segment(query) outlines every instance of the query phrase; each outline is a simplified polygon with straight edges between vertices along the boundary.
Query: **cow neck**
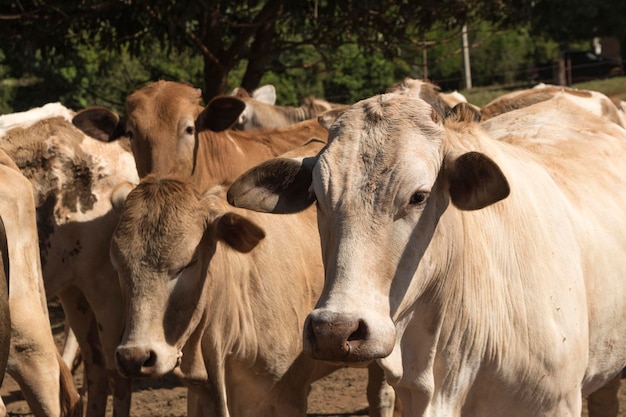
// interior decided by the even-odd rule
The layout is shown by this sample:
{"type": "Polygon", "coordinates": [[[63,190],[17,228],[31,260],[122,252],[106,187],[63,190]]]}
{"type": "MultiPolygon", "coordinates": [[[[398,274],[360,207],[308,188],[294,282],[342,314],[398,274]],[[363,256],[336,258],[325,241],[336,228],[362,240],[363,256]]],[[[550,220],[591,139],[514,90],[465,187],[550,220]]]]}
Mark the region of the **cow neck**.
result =
{"type": "Polygon", "coordinates": [[[310,106],[302,105],[298,107],[286,107],[282,108],[284,114],[291,124],[296,123],[307,120],[307,119],[311,119],[314,115],[310,106]]]}
{"type": "Polygon", "coordinates": [[[228,130],[221,132],[204,131],[200,133],[198,140],[198,148],[195,166],[191,176],[192,182],[196,185],[200,185],[203,191],[216,184],[229,184],[248,169],[257,164],[274,156],[270,148],[269,144],[240,137],[234,131],[228,130]]]}
{"type": "Polygon", "coordinates": [[[195,167],[191,176],[191,180],[201,191],[205,191],[212,186],[218,184],[229,184],[246,171],[254,166],[304,144],[312,138],[326,139],[327,131],[315,120],[309,120],[288,128],[270,129],[255,131],[237,131],[229,129],[221,132],[203,131],[198,135],[198,148],[195,167]]]}

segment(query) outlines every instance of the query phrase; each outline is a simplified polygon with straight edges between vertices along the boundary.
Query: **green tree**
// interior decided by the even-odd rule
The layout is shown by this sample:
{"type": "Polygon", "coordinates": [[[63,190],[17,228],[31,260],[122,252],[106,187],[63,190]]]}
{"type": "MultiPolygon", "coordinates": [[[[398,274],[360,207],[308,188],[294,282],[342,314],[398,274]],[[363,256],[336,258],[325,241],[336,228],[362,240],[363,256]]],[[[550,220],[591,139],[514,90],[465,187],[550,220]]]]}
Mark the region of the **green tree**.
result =
{"type": "Polygon", "coordinates": [[[437,2],[406,0],[294,0],[290,1],[274,0],[157,0],[149,1],[79,0],[75,2],[60,0],[9,0],[8,4],[0,5],[0,16],[4,26],[0,39],[11,49],[4,52],[26,51],[26,56],[40,50],[42,54],[53,54],[70,63],[85,33],[89,34],[90,44],[99,51],[126,49],[133,58],[146,51],[146,45],[158,40],[164,50],[182,51],[191,48],[203,61],[204,99],[226,92],[228,84],[228,74],[245,61],[241,85],[248,89],[256,88],[267,71],[280,72],[282,58],[304,48],[315,47],[326,64],[325,68],[330,68],[336,52],[344,44],[356,45],[365,54],[379,53],[389,60],[399,57],[404,48],[411,45],[436,22],[457,26],[471,14],[493,20],[500,20],[509,13],[501,0],[489,0],[477,3],[470,0],[444,0],[437,2]]]}

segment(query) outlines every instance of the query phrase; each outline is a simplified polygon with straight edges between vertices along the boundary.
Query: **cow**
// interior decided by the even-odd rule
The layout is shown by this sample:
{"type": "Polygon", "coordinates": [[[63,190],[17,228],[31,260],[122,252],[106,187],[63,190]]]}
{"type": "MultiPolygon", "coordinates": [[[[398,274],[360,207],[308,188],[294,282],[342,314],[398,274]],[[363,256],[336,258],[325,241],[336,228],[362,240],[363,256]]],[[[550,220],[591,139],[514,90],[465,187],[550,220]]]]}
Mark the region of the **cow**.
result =
{"type": "Polygon", "coordinates": [[[0,142],[0,148],[10,155],[25,176],[30,180],[37,210],[37,227],[39,235],[41,261],[45,288],[48,297],[58,296],[71,327],[75,331],[83,359],[85,373],[84,384],[87,388],[87,414],[91,416],[105,416],[110,379],[113,382],[113,407],[115,416],[128,415],[130,407],[131,382],[119,374],[115,366],[114,353],[123,332],[124,320],[119,301],[121,294],[116,273],[113,269],[108,254],[110,239],[117,221],[117,212],[112,210],[109,194],[119,182],[139,182],[133,158],[127,140],[105,143],[85,135],[64,117],[43,118],[23,128],[15,127],[6,133],[0,142]]]}
{"type": "MultiPolygon", "coordinates": [[[[57,350],[50,326],[40,264],[34,199],[31,184],[7,154],[0,150],[0,174],[5,185],[0,189],[0,212],[2,235],[3,274],[8,273],[8,308],[10,332],[9,345],[5,345],[7,339],[4,327],[7,323],[5,305],[2,310],[3,322],[2,346],[3,362],[7,359],[6,370],[18,383],[25,398],[35,416],[82,416],[82,403],[71,374],[57,350]],[[8,347],[8,359],[4,356],[8,347]]],[[[6,409],[2,403],[0,412],[6,416],[6,409]]]]}
{"type": "Polygon", "coordinates": [[[599,115],[625,128],[623,113],[616,104],[604,94],[596,91],[571,88],[562,86],[540,84],[532,88],[516,91],[506,94],[495,99],[482,107],[480,111],[483,120],[487,120],[506,112],[526,107],[539,102],[550,100],[558,96],[562,96],[592,113],[599,115]]]}
{"type": "Polygon", "coordinates": [[[69,109],[58,102],[52,102],[39,107],[33,108],[26,111],[11,113],[0,115],[0,137],[13,128],[25,128],[43,119],[58,117],[71,121],[75,114],[71,109],[69,109]]]}
{"type": "Polygon", "coordinates": [[[626,316],[626,223],[626,166],[622,161],[626,146],[626,134],[622,128],[578,107],[565,97],[498,115],[502,123],[516,128],[495,141],[480,123],[454,118],[443,121],[426,101],[389,93],[359,102],[332,123],[326,148],[313,158],[270,160],[242,176],[230,187],[227,198],[235,206],[270,212],[289,213],[316,202],[326,281],[318,304],[308,317],[303,333],[304,349],[316,359],[359,366],[375,361],[382,365],[408,416],[458,415],[470,416],[580,416],[583,398],[617,376],[626,363],[626,323],[619,319],[626,316]],[[527,118],[527,125],[510,123],[509,119],[527,118]]]}
{"type": "Polygon", "coordinates": [[[232,127],[239,130],[252,130],[257,129],[286,127],[313,118],[326,111],[338,108],[347,108],[347,105],[333,103],[311,96],[305,98],[300,106],[279,106],[275,104],[276,98],[276,92],[273,85],[269,84],[261,87],[253,91],[251,96],[243,87],[238,87],[234,89],[231,95],[241,100],[245,106],[238,118],[236,123],[232,127]]]}
{"type": "Polygon", "coordinates": [[[125,303],[127,322],[123,339],[117,350],[117,361],[120,372],[130,378],[145,377],[159,378],[174,371],[189,388],[190,415],[245,416],[306,415],[306,399],[311,382],[335,370],[338,366],[315,361],[302,353],[301,332],[305,317],[314,305],[322,289],[322,264],[316,230],[314,209],[296,215],[279,217],[231,208],[225,200],[225,187],[218,186],[202,194],[197,193],[188,178],[148,175],[125,197],[115,198],[124,203],[119,224],[112,239],[111,258],[119,274],[125,303]]]}
{"type": "Polygon", "coordinates": [[[245,105],[235,97],[223,96],[212,99],[204,109],[200,104],[201,92],[197,89],[182,83],[166,81],[157,81],[134,92],[127,97],[125,117],[121,117],[107,109],[97,107],[84,110],[80,118],[74,118],[74,124],[92,136],[108,140],[112,140],[123,135],[129,136],[140,179],[153,172],[160,175],[179,174],[191,178],[201,192],[216,184],[229,183],[246,170],[261,162],[304,144],[312,138],[327,139],[327,130],[314,119],[301,122],[287,128],[267,129],[251,132],[230,130],[245,105]]]}

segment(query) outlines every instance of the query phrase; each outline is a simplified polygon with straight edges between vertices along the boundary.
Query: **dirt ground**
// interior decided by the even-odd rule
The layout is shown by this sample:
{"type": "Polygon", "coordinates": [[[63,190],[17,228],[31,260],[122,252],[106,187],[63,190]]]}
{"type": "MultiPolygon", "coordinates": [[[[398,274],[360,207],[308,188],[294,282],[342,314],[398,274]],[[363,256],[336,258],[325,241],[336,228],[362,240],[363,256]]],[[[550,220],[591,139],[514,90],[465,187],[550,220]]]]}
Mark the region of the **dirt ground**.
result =
{"type": "MultiPolygon", "coordinates": [[[[351,417],[367,415],[367,402],[365,393],[367,380],[367,369],[360,369],[347,368],[338,371],[314,383],[309,398],[308,417],[351,417]]],[[[134,382],[131,410],[131,417],[186,417],[186,389],[173,376],[160,380],[138,380],[134,382]]],[[[15,381],[7,375],[0,390],[0,394],[6,405],[8,416],[27,416],[32,415],[15,381]]],[[[51,303],[51,319],[55,338],[60,347],[62,340],[62,313],[57,305],[51,303]]],[[[626,417],[626,382],[623,382],[620,392],[620,403],[623,404],[619,417],[626,417]]],[[[82,387],[82,367],[78,367],[75,378],[78,387],[82,387]]],[[[586,404],[584,404],[582,416],[587,417],[586,404]]],[[[108,416],[113,415],[109,404],[108,416]]]]}

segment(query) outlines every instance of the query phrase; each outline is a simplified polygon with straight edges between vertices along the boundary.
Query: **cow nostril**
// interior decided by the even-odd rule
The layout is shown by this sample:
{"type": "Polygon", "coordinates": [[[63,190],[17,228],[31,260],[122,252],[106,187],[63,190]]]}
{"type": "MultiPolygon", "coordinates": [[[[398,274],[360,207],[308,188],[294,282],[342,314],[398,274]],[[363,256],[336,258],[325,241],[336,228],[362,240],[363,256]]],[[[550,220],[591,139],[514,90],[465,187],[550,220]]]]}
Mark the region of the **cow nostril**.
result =
{"type": "Polygon", "coordinates": [[[347,339],[348,342],[352,341],[356,341],[365,340],[368,336],[368,330],[367,326],[363,320],[359,320],[357,328],[353,333],[351,333],[347,339]]]}
{"type": "Polygon", "coordinates": [[[156,354],[154,351],[150,350],[147,358],[144,362],[143,365],[143,367],[148,368],[155,366],[156,362],[156,354]]]}

